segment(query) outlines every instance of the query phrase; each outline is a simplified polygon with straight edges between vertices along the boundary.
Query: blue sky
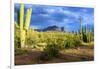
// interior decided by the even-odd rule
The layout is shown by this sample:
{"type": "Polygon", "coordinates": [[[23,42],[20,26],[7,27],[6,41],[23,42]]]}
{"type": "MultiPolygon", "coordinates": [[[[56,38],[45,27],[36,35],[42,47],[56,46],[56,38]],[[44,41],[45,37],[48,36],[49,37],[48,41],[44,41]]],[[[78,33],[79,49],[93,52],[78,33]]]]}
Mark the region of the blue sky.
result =
{"type": "MultiPolygon", "coordinates": [[[[93,8],[79,7],[75,7],[63,6],[59,6],[43,5],[29,4],[25,4],[25,14],[26,16],[26,11],[28,8],[32,8],[32,14],[30,26],[33,28],[38,29],[45,28],[49,26],[53,26],[55,25],[59,27],[63,27],[67,30],[65,31],[75,31],[79,30],[80,23],[79,18],[80,16],[82,19],[82,25],[84,26],[88,25],[87,26],[91,28],[94,27],[94,10],[93,8]]],[[[16,16],[14,16],[16,23],[18,19],[17,20],[18,15],[17,13],[19,9],[20,5],[21,4],[15,4],[14,10],[15,8],[14,15],[16,16]]]]}

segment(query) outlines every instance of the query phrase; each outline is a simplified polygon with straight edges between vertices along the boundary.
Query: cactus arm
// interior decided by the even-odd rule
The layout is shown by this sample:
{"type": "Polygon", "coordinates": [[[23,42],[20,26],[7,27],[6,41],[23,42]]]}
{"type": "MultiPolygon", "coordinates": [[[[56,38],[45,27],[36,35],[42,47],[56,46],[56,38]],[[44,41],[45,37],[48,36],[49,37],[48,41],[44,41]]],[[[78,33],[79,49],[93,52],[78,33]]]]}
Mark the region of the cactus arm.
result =
{"type": "Polygon", "coordinates": [[[20,9],[20,30],[24,29],[23,28],[24,20],[24,4],[21,4],[20,9]]]}
{"type": "Polygon", "coordinates": [[[23,30],[24,18],[24,4],[21,4],[20,9],[20,41],[21,47],[24,47],[25,37],[25,31],[23,30]]]}
{"type": "Polygon", "coordinates": [[[31,8],[27,10],[26,18],[25,25],[25,29],[28,30],[30,23],[31,18],[32,8],[31,8]]]}

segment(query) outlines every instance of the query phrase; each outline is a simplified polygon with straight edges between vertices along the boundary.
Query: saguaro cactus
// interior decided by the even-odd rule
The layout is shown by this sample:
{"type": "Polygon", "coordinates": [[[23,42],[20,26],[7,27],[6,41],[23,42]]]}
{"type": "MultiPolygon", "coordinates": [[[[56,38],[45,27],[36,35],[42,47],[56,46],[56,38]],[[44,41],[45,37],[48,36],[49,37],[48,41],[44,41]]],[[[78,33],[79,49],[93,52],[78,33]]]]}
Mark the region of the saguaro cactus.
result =
{"type": "Polygon", "coordinates": [[[26,17],[25,24],[24,21],[24,4],[21,4],[20,7],[20,11],[19,15],[20,13],[19,18],[19,22],[20,34],[20,44],[21,48],[25,47],[25,42],[26,34],[30,24],[30,22],[32,10],[31,8],[27,9],[26,17]]]}

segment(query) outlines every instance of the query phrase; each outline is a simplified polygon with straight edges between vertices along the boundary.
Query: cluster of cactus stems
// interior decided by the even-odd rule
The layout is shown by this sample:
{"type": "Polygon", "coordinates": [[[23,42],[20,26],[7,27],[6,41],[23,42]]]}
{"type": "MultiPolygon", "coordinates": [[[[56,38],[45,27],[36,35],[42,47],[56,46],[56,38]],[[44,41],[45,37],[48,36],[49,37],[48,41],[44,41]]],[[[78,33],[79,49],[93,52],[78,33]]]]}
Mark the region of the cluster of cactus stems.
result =
{"type": "Polygon", "coordinates": [[[27,9],[25,23],[24,20],[24,4],[21,4],[20,7],[19,14],[18,19],[19,17],[19,21],[18,25],[19,23],[20,36],[20,46],[21,48],[25,47],[25,42],[27,30],[29,29],[30,23],[31,18],[32,8],[27,9]]]}
{"type": "Polygon", "coordinates": [[[80,22],[80,39],[83,40],[82,37],[83,37],[82,32],[82,18],[81,17],[79,18],[80,22]]]}
{"type": "Polygon", "coordinates": [[[86,37],[86,42],[90,42],[91,40],[91,31],[87,29],[87,24],[86,26],[84,30],[83,31],[82,22],[82,18],[81,17],[79,18],[80,22],[80,37],[81,41],[84,41],[84,37],[86,37]]]}

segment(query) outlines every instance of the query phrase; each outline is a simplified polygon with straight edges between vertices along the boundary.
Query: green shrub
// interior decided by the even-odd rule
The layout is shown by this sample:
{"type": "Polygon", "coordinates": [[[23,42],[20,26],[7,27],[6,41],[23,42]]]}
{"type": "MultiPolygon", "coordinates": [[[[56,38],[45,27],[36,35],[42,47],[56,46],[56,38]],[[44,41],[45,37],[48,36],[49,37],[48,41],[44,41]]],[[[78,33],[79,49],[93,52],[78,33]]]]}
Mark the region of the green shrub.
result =
{"type": "Polygon", "coordinates": [[[81,42],[81,41],[78,35],[74,36],[76,35],[70,37],[69,36],[65,42],[65,48],[74,48],[80,46],[81,42]]]}
{"type": "Polygon", "coordinates": [[[48,58],[49,59],[50,59],[57,56],[59,52],[59,48],[60,50],[59,45],[58,47],[55,43],[52,43],[48,44],[44,50],[44,52],[48,58]]]}
{"type": "Polygon", "coordinates": [[[74,48],[75,47],[74,42],[74,40],[72,39],[68,39],[67,41],[66,39],[65,47],[68,48],[74,48]]]}
{"type": "Polygon", "coordinates": [[[14,44],[15,48],[20,48],[20,38],[16,36],[15,37],[14,44]]]}

